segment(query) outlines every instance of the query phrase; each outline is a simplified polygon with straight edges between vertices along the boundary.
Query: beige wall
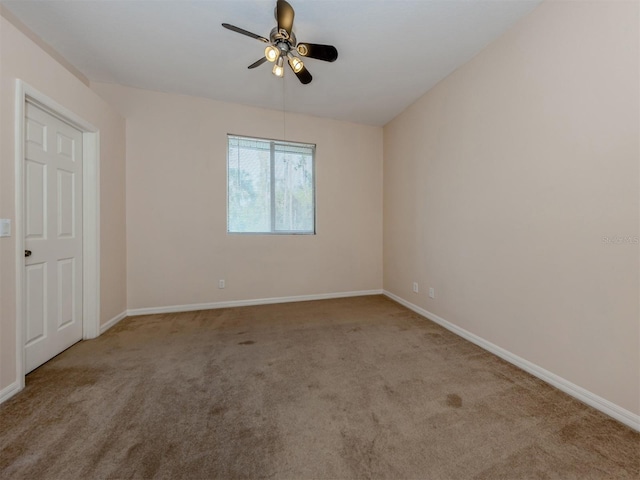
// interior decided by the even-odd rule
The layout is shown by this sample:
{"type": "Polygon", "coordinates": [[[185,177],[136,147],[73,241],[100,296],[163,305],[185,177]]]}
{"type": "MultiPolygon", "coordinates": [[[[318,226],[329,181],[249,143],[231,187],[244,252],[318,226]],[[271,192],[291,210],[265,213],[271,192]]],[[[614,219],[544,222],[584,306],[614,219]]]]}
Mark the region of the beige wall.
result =
{"type": "Polygon", "coordinates": [[[283,139],[283,112],[265,110],[194,97],[160,93],[106,84],[91,85],[127,118],[127,208],[128,304],[130,309],[265,298],[382,289],[382,129],[301,115],[286,114],[286,140],[316,143],[317,213],[317,236],[227,235],[226,230],[226,163],[227,133],[283,139]],[[226,279],[227,289],[218,289],[218,279],[226,279]]]}
{"type": "MultiPolygon", "coordinates": [[[[101,318],[102,324],[126,309],[125,174],[125,121],[118,114],[76,77],[58,63],[4,18],[0,17],[0,218],[10,218],[15,228],[14,176],[15,128],[15,79],[19,78],[100,129],[101,140],[100,157],[101,221],[100,225],[101,269],[101,318]]],[[[16,381],[15,350],[16,316],[15,294],[15,236],[0,239],[0,391],[16,381]]]]}
{"type": "Polygon", "coordinates": [[[639,250],[639,99],[638,2],[547,2],[463,67],[457,70],[384,128],[384,283],[385,289],[636,414],[640,413],[639,250]],[[605,236],[633,237],[632,243],[608,244],[602,241],[605,236]],[[412,280],[420,283],[421,293],[411,293],[412,280]],[[427,298],[427,287],[435,287],[436,299],[427,298]]]}

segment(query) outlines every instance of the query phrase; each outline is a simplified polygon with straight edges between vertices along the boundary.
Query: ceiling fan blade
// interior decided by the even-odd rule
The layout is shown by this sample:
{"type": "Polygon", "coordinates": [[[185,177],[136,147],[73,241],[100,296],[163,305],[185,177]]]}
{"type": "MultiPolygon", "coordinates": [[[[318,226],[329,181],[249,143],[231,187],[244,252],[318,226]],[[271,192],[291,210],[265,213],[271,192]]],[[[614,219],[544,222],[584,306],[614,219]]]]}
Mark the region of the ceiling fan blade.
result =
{"type": "Polygon", "coordinates": [[[308,70],[303,65],[303,68],[298,72],[293,71],[297,77],[302,84],[307,84],[311,82],[313,77],[312,76],[308,70]]]}
{"type": "Polygon", "coordinates": [[[250,37],[258,40],[265,43],[270,43],[269,40],[263,37],[243,29],[226,23],[222,23],[223,27],[230,30],[250,37]]]}
{"type": "Polygon", "coordinates": [[[257,67],[261,65],[267,61],[266,57],[265,57],[260,58],[260,59],[248,66],[248,69],[252,69],[257,67]]]}
{"type": "Polygon", "coordinates": [[[297,48],[300,55],[305,57],[317,59],[329,62],[333,62],[338,58],[338,54],[337,49],[333,46],[329,45],[306,43],[300,43],[297,48]]]}
{"type": "Polygon", "coordinates": [[[278,30],[284,30],[290,35],[291,35],[295,13],[293,7],[288,3],[284,0],[278,0],[276,7],[276,17],[278,25],[278,30]]]}

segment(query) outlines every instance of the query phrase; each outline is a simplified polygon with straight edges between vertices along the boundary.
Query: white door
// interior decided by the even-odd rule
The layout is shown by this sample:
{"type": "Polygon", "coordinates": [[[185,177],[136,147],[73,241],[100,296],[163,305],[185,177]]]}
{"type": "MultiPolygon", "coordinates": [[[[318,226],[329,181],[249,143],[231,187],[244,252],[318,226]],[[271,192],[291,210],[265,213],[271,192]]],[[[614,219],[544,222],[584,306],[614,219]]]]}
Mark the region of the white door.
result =
{"type": "Polygon", "coordinates": [[[82,135],[80,131],[34,105],[27,102],[25,111],[24,212],[25,254],[25,302],[24,309],[25,373],[30,372],[78,341],[82,339],[82,135]]]}

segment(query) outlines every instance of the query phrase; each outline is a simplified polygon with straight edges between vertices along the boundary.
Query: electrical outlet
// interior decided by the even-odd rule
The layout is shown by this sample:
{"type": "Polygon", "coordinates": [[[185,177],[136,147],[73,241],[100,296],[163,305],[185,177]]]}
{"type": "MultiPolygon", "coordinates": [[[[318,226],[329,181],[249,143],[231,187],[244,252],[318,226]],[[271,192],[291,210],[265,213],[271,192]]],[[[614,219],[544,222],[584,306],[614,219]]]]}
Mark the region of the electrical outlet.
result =
{"type": "Polygon", "coordinates": [[[0,219],[0,237],[10,237],[11,235],[11,220],[9,219],[0,219]]]}
{"type": "Polygon", "coordinates": [[[429,297],[431,298],[435,298],[435,292],[434,288],[429,288],[429,297]]]}
{"type": "Polygon", "coordinates": [[[418,293],[419,291],[419,286],[417,282],[413,282],[413,291],[414,293],[418,293]]]}
{"type": "Polygon", "coordinates": [[[224,279],[220,279],[219,282],[219,289],[224,289],[226,287],[226,283],[224,279]]]}

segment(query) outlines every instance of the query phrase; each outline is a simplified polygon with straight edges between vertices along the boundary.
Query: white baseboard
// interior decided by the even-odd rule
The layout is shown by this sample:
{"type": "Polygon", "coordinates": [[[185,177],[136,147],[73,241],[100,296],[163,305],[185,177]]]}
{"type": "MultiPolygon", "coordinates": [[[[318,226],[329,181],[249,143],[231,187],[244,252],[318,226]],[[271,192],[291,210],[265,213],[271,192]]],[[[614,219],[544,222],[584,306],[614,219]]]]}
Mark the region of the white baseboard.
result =
{"type": "Polygon", "coordinates": [[[0,404],[1,404],[13,396],[17,393],[22,390],[20,384],[17,380],[0,391],[0,404]]]}
{"type": "Polygon", "coordinates": [[[294,296],[230,301],[207,303],[154,307],[131,309],[127,311],[127,316],[133,316],[194,311],[201,310],[215,309],[259,305],[295,302],[318,300],[330,299],[383,294],[383,290],[367,290],[363,291],[341,292],[332,293],[294,296]]]}
{"type": "Polygon", "coordinates": [[[545,369],[496,345],[424,309],[413,304],[386,290],[382,293],[395,301],[458,335],[546,382],[569,395],[615,419],[635,430],[640,432],[640,416],[621,407],[545,369]]]}
{"type": "Polygon", "coordinates": [[[125,311],[117,315],[100,326],[99,334],[101,335],[109,329],[128,316],[128,313],[129,312],[125,311]]]}

